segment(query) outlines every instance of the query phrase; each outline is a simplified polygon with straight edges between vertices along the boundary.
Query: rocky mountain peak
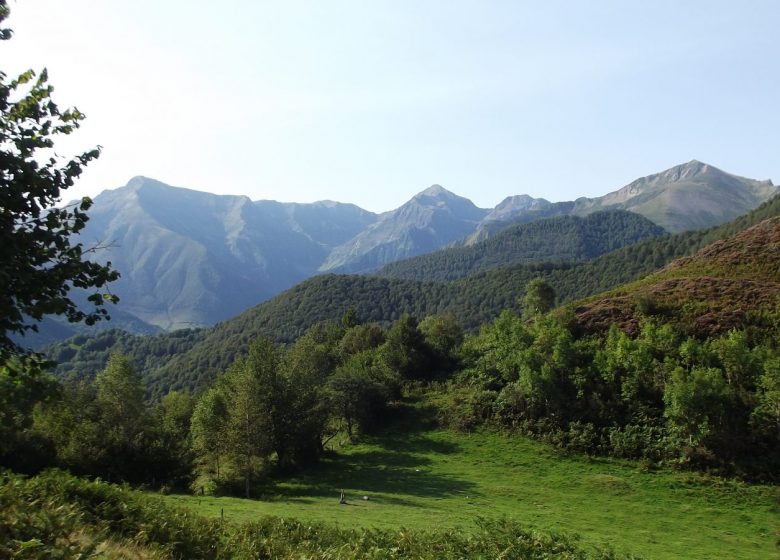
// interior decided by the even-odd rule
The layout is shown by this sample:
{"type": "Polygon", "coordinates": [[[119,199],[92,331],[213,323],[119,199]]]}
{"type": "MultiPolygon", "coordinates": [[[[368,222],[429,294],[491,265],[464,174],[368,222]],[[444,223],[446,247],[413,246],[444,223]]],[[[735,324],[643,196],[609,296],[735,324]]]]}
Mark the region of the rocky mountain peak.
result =
{"type": "Polygon", "coordinates": [[[713,172],[724,173],[718,169],[713,167],[706,163],[694,159],[689,162],[671,168],[659,174],[659,178],[664,181],[673,182],[692,179],[701,175],[713,172]]]}
{"type": "Polygon", "coordinates": [[[420,192],[414,196],[410,202],[414,201],[426,203],[433,201],[441,202],[462,198],[446,189],[440,185],[435,184],[420,192]]]}

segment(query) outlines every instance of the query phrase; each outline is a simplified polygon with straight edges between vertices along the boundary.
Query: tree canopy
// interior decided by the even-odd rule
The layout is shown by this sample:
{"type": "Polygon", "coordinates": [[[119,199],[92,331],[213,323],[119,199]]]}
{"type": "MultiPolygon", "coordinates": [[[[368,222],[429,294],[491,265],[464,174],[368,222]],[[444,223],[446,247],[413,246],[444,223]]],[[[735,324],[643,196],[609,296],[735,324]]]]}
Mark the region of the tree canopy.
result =
{"type": "Polygon", "coordinates": [[[524,314],[528,317],[532,317],[549,312],[555,306],[555,292],[551,285],[541,278],[536,278],[527,283],[525,290],[525,294],[522,304],[524,314]]]}

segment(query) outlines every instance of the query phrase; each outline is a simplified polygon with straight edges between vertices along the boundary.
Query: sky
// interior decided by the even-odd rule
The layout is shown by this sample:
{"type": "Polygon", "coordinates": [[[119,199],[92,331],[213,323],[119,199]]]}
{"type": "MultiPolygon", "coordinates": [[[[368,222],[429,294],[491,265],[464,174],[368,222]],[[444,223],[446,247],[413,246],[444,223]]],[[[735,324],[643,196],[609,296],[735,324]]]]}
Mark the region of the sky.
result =
{"type": "Polygon", "coordinates": [[[780,180],[780,42],[777,38],[780,1],[497,0],[209,1],[195,0],[10,0],[12,40],[0,43],[0,69],[11,75],[26,69],[47,68],[60,107],[75,106],[88,116],[78,132],[57,141],[57,152],[67,157],[100,144],[103,154],[63,196],[67,201],[122,186],[139,174],[176,186],[258,199],[304,202],[326,199],[349,202],[373,211],[391,210],[434,183],[491,208],[507,196],[524,193],[554,201],[607,194],[637,178],[695,159],[750,178],[780,180]]]}

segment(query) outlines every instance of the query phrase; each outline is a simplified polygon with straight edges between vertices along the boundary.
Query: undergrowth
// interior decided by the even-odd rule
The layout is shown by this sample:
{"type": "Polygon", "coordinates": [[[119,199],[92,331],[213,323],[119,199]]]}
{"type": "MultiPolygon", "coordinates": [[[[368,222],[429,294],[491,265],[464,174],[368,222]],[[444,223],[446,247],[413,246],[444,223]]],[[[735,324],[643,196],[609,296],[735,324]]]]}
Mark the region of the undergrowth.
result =
{"type": "Polygon", "coordinates": [[[117,544],[108,550],[105,542],[122,543],[134,548],[136,557],[144,550],[146,558],[261,559],[312,558],[350,559],[427,559],[470,558],[541,559],[554,558],[577,560],[626,558],[607,550],[584,550],[574,537],[527,530],[508,520],[478,520],[476,531],[466,533],[456,530],[406,530],[350,529],[267,516],[251,523],[235,524],[206,519],[184,510],[166,505],[158,498],[99,481],[86,481],[60,471],[49,471],[31,479],[5,472],[0,480],[0,558],[41,559],[95,558],[117,553],[117,544]]]}

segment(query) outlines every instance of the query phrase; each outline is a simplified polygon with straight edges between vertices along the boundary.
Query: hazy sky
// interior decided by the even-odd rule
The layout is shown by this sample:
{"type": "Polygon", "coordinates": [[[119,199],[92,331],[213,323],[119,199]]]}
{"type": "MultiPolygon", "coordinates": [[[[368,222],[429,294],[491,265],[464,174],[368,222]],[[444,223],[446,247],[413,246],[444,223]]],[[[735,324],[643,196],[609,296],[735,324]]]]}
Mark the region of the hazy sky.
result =
{"type": "Polygon", "coordinates": [[[59,105],[75,105],[88,116],[81,130],[57,147],[67,156],[100,143],[105,151],[65,198],[70,199],[124,185],[133,175],[145,175],[176,186],[283,201],[340,200],[378,211],[396,207],[434,182],[490,208],[508,195],[525,193],[555,201],[605,194],[637,178],[695,158],[749,178],[780,180],[780,40],[780,1],[488,1],[423,0],[353,1],[10,0],[13,40],[0,43],[0,68],[11,74],[26,68],[48,67],[59,105]]]}

